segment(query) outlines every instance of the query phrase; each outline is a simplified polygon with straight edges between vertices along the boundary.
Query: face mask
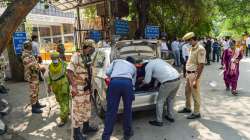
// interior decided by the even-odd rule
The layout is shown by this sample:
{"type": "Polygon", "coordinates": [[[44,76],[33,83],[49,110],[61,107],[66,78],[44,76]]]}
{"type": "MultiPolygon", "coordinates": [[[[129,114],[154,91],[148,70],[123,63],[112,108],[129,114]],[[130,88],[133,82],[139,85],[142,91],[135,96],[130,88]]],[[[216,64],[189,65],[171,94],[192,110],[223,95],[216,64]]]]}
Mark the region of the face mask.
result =
{"type": "Polygon", "coordinates": [[[56,59],[57,60],[52,60],[53,64],[58,64],[59,61],[56,59]]]}

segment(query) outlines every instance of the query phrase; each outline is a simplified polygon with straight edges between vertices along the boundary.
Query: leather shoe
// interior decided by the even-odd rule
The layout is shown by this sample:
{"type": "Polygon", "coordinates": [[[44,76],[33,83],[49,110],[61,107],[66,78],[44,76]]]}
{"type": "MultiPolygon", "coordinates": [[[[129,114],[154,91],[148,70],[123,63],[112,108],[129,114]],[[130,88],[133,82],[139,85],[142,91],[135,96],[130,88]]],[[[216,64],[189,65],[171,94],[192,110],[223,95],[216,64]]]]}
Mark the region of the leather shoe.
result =
{"type": "Polygon", "coordinates": [[[186,108],[182,108],[184,109],[178,111],[178,113],[191,113],[192,112],[191,109],[189,109],[185,107],[186,108]]]}
{"type": "Polygon", "coordinates": [[[89,125],[89,122],[84,122],[86,123],[83,123],[82,133],[84,134],[92,132],[97,132],[98,130],[98,128],[92,127],[89,125]]]}
{"type": "Polygon", "coordinates": [[[129,140],[134,134],[132,130],[131,133],[128,135],[124,135],[124,140],[129,140]]]}
{"type": "Polygon", "coordinates": [[[42,108],[46,107],[46,105],[42,105],[38,102],[34,105],[38,108],[42,108]]]}
{"type": "Polygon", "coordinates": [[[196,119],[201,118],[201,115],[200,114],[196,114],[192,113],[191,115],[186,118],[189,119],[196,119]]]}
{"type": "Polygon", "coordinates": [[[81,134],[80,129],[81,128],[74,128],[74,137],[73,135],[74,140],[87,140],[87,137],[86,136],[81,134]]]}
{"type": "Polygon", "coordinates": [[[44,112],[39,108],[36,107],[36,105],[32,105],[32,113],[36,113],[39,114],[44,112]]]}
{"type": "Polygon", "coordinates": [[[154,126],[163,126],[163,122],[159,122],[155,120],[153,121],[149,121],[149,125],[150,124],[154,126]]]}
{"type": "Polygon", "coordinates": [[[167,116],[165,116],[165,119],[169,120],[168,121],[173,123],[174,121],[175,123],[175,119],[173,118],[171,118],[167,116]]]}

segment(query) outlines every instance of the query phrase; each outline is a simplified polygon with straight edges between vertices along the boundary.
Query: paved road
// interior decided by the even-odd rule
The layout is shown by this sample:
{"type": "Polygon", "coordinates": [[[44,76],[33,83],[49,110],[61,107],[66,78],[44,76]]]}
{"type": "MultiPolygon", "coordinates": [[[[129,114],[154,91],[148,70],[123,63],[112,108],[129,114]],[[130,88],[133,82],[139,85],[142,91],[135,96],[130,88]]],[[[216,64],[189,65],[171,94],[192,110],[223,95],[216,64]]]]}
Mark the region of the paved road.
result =
{"type": "MultiPolygon", "coordinates": [[[[220,74],[219,65],[215,63],[209,66],[206,66],[202,79],[202,119],[190,121],[186,119],[186,115],[180,114],[176,114],[176,123],[171,124],[164,120],[164,127],[159,128],[148,125],[148,121],[154,118],[154,110],[134,113],[134,118],[133,125],[135,134],[132,140],[250,140],[250,128],[249,130],[250,122],[250,89],[249,85],[250,81],[250,59],[244,59],[241,63],[241,72],[239,84],[239,89],[240,95],[236,97],[232,96],[230,92],[226,92],[221,75],[220,74]],[[215,81],[217,85],[213,88],[208,84],[212,81],[215,81]]],[[[36,115],[32,116],[29,112],[29,108],[24,108],[28,100],[26,83],[8,83],[11,90],[10,94],[6,96],[0,95],[1,98],[4,97],[11,103],[13,108],[11,113],[5,117],[5,120],[8,124],[10,129],[7,135],[0,136],[0,140],[49,140],[53,139],[62,140],[70,140],[70,124],[68,124],[63,128],[57,128],[55,121],[58,116],[58,107],[53,96],[50,97],[51,105],[52,109],[49,117],[47,119],[48,109],[45,109],[45,113],[42,115],[36,115]]],[[[178,93],[175,104],[175,110],[180,109],[184,104],[184,82],[183,82],[178,93]]],[[[89,140],[99,140],[103,129],[102,121],[96,117],[92,120],[93,124],[98,123],[100,128],[99,132],[90,136],[89,135],[89,140]]],[[[113,139],[121,140],[122,135],[122,122],[119,118],[116,126],[113,139]]],[[[43,97],[42,102],[46,103],[48,99],[43,97]]]]}

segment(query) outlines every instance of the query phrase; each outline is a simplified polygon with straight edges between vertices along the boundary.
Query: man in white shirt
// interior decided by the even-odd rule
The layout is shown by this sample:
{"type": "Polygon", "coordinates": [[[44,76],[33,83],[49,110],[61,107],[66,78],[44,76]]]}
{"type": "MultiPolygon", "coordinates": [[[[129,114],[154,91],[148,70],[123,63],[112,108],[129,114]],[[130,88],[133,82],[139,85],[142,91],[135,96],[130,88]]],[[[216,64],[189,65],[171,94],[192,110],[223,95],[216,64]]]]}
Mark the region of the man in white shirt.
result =
{"type": "Polygon", "coordinates": [[[179,67],[181,65],[180,58],[180,51],[179,46],[180,44],[178,40],[176,39],[178,38],[175,38],[172,43],[171,45],[172,51],[174,55],[175,61],[175,65],[179,67]]]}
{"type": "Polygon", "coordinates": [[[183,76],[186,77],[186,63],[189,57],[190,49],[192,46],[187,42],[183,45],[182,50],[182,56],[184,61],[183,66],[183,76]]]}
{"type": "Polygon", "coordinates": [[[161,55],[163,59],[167,59],[167,55],[169,51],[168,48],[166,40],[166,37],[163,37],[161,43],[161,55]]]}
{"type": "Polygon", "coordinates": [[[246,50],[246,55],[247,57],[249,52],[250,46],[250,36],[249,34],[246,40],[246,47],[247,45],[246,50]]]}
{"type": "Polygon", "coordinates": [[[107,68],[106,75],[108,76],[112,79],[111,80],[108,90],[107,97],[106,96],[107,102],[107,111],[105,117],[105,124],[104,131],[102,135],[102,140],[110,140],[110,137],[112,134],[113,129],[121,97],[122,97],[123,101],[124,109],[124,127],[124,138],[125,140],[129,140],[132,135],[133,135],[132,126],[132,102],[134,99],[134,95],[133,86],[135,85],[136,79],[136,73],[135,60],[131,57],[127,57],[127,59],[126,60],[118,59],[113,61],[108,69],[107,68]]]}
{"type": "Polygon", "coordinates": [[[148,122],[152,125],[157,126],[163,126],[163,121],[162,116],[163,118],[163,113],[164,103],[167,102],[167,108],[166,106],[167,113],[165,117],[168,121],[172,122],[176,121],[174,119],[173,113],[174,115],[173,109],[174,99],[179,88],[180,84],[180,74],[169,64],[161,59],[155,59],[148,62],[145,67],[145,76],[144,83],[148,84],[149,82],[150,84],[151,79],[154,78],[161,83],[158,96],[157,98],[156,109],[156,120],[150,121],[148,122]]]}
{"type": "Polygon", "coordinates": [[[35,56],[35,57],[38,61],[40,64],[42,60],[41,59],[39,45],[38,41],[38,37],[35,35],[34,35],[30,38],[32,38],[32,55],[35,56]]]}

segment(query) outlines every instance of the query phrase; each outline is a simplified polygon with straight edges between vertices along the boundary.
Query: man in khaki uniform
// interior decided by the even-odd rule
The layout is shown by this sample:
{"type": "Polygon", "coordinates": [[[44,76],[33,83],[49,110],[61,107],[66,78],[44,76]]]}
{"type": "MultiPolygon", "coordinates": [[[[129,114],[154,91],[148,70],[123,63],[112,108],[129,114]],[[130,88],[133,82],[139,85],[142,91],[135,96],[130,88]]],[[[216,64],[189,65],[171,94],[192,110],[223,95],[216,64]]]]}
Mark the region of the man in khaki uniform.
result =
{"type": "Polygon", "coordinates": [[[24,42],[24,43],[22,55],[22,59],[24,67],[24,79],[29,82],[30,94],[30,100],[32,107],[32,113],[42,113],[42,110],[39,110],[44,107],[45,107],[45,105],[41,105],[38,100],[39,86],[39,73],[45,69],[41,67],[34,56],[32,54],[32,45],[30,41],[29,41],[24,42]]]}
{"type": "Polygon", "coordinates": [[[91,111],[90,90],[87,83],[88,77],[87,69],[86,65],[87,63],[87,59],[82,59],[87,57],[82,57],[82,55],[87,56],[85,55],[90,55],[94,50],[92,43],[93,42],[87,41],[82,44],[81,52],[79,51],[73,54],[71,58],[71,60],[67,68],[67,75],[71,86],[72,104],[72,123],[74,131],[73,138],[74,136],[74,140],[85,140],[87,139],[86,135],[81,135],[92,131],[93,132],[97,131],[97,128],[93,128],[89,126],[89,120],[91,116],[91,111]],[[83,129],[81,134],[80,130],[80,127],[83,126],[83,129]]]}
{"type": "Polygon", "coordinates": [[[186,103],[186,107],[178,112],[181,113],[191,113],[191,96],[193,97],[194,105],[194,111],[191,115],[186,118],[189,119],[194,119],[199,118],[201,117],[200,112],[200,77],[202,73],[204,66],[204,65],[206,62],[206,51],[204,47],[199,43],[193,32],[189,32],[191,33],[187,33],[183,38],[183,40],[187,40],[192,46],[191,50],[190,48],[190,53],[186,66],[186,85],[185,89],[186,103]]]}

